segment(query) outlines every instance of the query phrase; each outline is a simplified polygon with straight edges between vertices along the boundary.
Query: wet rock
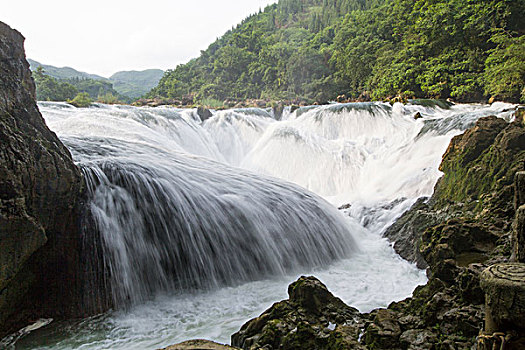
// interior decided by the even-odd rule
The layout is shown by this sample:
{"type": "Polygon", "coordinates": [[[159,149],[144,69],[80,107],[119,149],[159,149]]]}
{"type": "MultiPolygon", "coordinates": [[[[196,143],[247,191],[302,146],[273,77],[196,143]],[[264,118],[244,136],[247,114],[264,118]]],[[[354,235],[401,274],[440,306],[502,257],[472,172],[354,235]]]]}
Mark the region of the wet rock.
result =
{"type": "Polygon", "coordinates": [[[283,103],[276,103],[272,106],[274,118],[277,120],[281,120],[284,111],[284,107],[285,107],[283,103]]]}
{"type": "Polygon", "coordinates": [[[375,312],[375,316],[372,323],[367,326],[364,337],[366,345],[371,348],[391,349],[400,348],[399,338],[402,332],[400,324],[398,320],[398,315],[396,312],[386,309],[380,309],[375,312]]]}
{"type": "Polygon", "coordinates": [[[474,306],[469,305],[465,306],[457,307],[452,308],[444,313],[441,318],[441,322],[443,329],[449,333],[458,333],[470,338],[475,337],[479,332],[479,328],[483,318],[482,314],[483,314],[481,306],[474,306]]]}
{"type": "Polygon", "coordinates": [[[329,292],[324,284],[314,277],[302,277],[297,281],[291,284],[288,289],[289,299],[275,304],[260,316],[244,324],[238,333],[232,334],[232,345],[245,349],[296,349],[300,348],[309,349],[335,349],[342,344],[358,343],[359,327],[355,326],[358,311],[347,305],[329,292]]]}
{"type": "Polygon", "coordinates": [[[428,349],[434,349],[437,342],[437,336],[433,333],[427,330],[415,329],[411,329],[402,333],[400,337],[400,342],[401,346],[405,349],[411,350],[428,349]]]}
{"type": "Polygon", "coordinates": [[[202,106],[199,106],[197,109],[197,113],[203,122],[208,119],[212,117],[213,115],[211,111],[209,109],[202,106]]]}
{"type": "Polygon", "coordinates": [[[414,116],[413,118],[416,120],[420,119],[424,118],[423,117],[420,112],[417,112],[414,116]]]}
{"type": "Polygon", "coordinates": [[[162,350],[229,350],[238,349],[233,347],[206,340],[191,340],[187,341],[174,345],[161,349],[162,350]]]}
{"type": "Polygon", "coordinates": [[[486,226],[471,220],[459,219],[452,219],[443,224],[437,225],[426,230],[421,238],[420,253],[432,268],[432,275],[448,283],[453,283],[459,271],[456,266],[466,266],[472,263],[480,263],[486,260],[486,256],[494,249],[500,236],[493,233],[494,229],[492,226],[486,226]]]}
{"type": "Polygon", "coordinates": [[[25,56],[22,35],[0,21],[0,121],[0,336],[21,327],[31,319],[69,315],[79,312],[73,305],[78,304],[80,279],[79,266],[80,243],[77,211],[83,183],[80,172],[73,163],[70,153],[53,132],[48,129],[37,107],[35,99],[35,87],[25,56]]]}

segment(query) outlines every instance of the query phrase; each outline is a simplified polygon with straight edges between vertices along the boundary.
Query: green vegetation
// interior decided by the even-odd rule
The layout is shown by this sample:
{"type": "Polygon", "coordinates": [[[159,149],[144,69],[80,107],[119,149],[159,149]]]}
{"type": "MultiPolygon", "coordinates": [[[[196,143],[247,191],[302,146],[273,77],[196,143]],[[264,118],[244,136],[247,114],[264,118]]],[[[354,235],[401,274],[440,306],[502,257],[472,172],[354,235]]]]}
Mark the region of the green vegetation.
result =
{"type": "Polygon", "coordinates": [[[521,98],[525,103],[525,27],[522,16],[525,11],[525,2],[521,0],[282,0],[251,16],[213,43],[197,58],[166,72],[158,84],[147,96],[179,99],[193,94],[198,102],[209,97],[216,100],[265,98],[276,99],[300,99],[323,102],[343,94],[352,98],[371,95],[375,100],[395,96],[423,98],[451,98],[461,101],[476,101],[491,97],[517,102],[521,98]]]}
{"type": "Polygon", "coordinates": [[[67,82],[58,80],[48,75],[44,74],[43,68],[41,66],[33,72],[33,77],[35,81],[36,86],[37,100],[50,101],[65,101],[74,97],[77,95],[78,91],[76,87],[67,82]]]}
{"type": "Polygon", "coordinates": [[[77,94],[75,98],[72,100],[67,100],[68,103],[76,107],[89,107],[93,101],[92,100],[87,92],[82,92],[78,94],[77,94]]]}
{"type": "Polygon", "coordinates": [[[131,99],[118,93],[113,87],[111,82],[107,81],[76,77],[65,79],[57,79],[51,76],[40,66],[33,72],[33,76],[36,86],[37,100],[44,101],[74,101],[79,95],[84,96],[82,93],[86,93],[90,100],[88,105],[95,101],[111,104],[131,101],[131,99]]]}

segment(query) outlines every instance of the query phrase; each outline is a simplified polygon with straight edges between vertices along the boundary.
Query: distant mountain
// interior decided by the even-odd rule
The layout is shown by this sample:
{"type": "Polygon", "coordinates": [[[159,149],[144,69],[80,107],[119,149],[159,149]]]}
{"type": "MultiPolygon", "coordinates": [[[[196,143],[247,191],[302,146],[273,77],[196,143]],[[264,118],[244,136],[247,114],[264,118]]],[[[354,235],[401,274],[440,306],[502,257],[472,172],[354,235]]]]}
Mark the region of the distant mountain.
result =
{"type": "Polygon", "coordinates": [[[44,69],[44,73],[57,79],[61,79],[78,78],[99,80],[108,81],[108,79],[101,76],[78,71],[70,67],[61,67],[61,68],[49,65],[43,64],[32,59],[28,59],[30,66],[31,71],[36,70],[40,65],[44,69]]]}
{"type": "Polygon", "coordinates": [[[164,71],[157,69],[150,69],[142,71],[125,71],[117,72],[108,79],[113,82],[114,89],[121,94],[134,98],[140,97],[147,93],[158,84],[164,73],[164,71]]]}
{"type": "Polygon", "coordinates": [[[57,79],[65,80],[70,79],[86,79],[99,80],[113,85],[113,89],[117,91],[121,95],[133,98],[137,98],[142,96],[148,92],[158,84],[164,73],[161,69],[150,69],[142,71],[123,71],[113,74],[109,79],[98,75],[79,71],[70,67],[57,67],[50,65],[43,64],[31,59],[27,59],[30,64],[30,68],[33,72],[41,65],[45,74],[57,79]]]}

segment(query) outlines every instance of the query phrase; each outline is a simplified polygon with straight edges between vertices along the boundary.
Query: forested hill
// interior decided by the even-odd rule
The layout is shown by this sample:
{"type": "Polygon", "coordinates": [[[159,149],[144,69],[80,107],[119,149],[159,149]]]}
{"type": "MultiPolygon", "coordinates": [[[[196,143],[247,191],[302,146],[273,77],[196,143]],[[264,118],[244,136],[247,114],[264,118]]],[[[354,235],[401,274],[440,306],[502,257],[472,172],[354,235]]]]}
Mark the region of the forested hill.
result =
{"type": "Polygon", "coordinates": [[[185,95],[194,94],[197,100],[210,99],[218,100],[255,98],[286,99],[302,98],[311,101],[324,102],[342,94],[355,98],[369,95],[376,99],[399,95],[408,97],[451,98],[461,101],[476,101],[492,97],[509,101],[525,100],[525,41],[524,0],[281,0],[258,13],[249,17],[209,46],[199,57],[166,72],[156,88],[149,93],[149,97],[181,98],[185,95]]]}

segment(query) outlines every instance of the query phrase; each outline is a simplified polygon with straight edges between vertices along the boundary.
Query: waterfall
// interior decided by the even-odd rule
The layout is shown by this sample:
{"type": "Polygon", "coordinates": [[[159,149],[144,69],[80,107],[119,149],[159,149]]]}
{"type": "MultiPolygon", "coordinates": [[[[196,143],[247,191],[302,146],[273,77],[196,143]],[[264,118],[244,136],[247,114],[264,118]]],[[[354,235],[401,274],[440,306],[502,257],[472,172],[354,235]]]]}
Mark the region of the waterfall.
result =
{"type": "Polygon", "coordinates": [[[358,248],[352,237],[352,225],[344,221],[341,213],[314,192],[333,202],[351,202],[353,207],[348,211],[364,226],[381,232],[420,196],[430,195],[438,176],[439,154],[443,153],[451,136],[472,125],[480,116],[495,113],[509,118],[508,105],[480,106],[452,106],[440,104],[418,103],[410,105],[374,103],[340,104],[302,108],[276,122],[270,111],[256,108],[219,111],[202,123],[194,110],[99,105],[89,109],[77,109],[64,104],[40,103],[50,127],[58,132],[83,170],[88,185],[90,225],[85,226],[85,236],[102,242],[102,263],[92,264],[102,267],[109,280],[109,290],[116,306],[135,304],[159,293],[212,288],[286,274],[328,264],[347,257],[358,248]],[[413,116],[418,112],[425,118],[416,121],[413,116]]]}
{"type": "MultiPolygon", "coordinates": [[[[327,264],[348,257],[356,248],[350,230],[341,213],[320,197],[293,184],[228,165],[210,158],[223,159],[206,132],[198,124],[193,115],[180,111],[171,113],[125,108],[102,108],[95,110],[79,111],[65,108],[58,109],[63,126],[75,131],[63,138],[83,170],[88,188],[90,221],[94,224],[84,228],[85,236],[99,236],[103,246],[103,256],[114,304],[120,306],[146,300],[155,294],[193,289],[206,289],[285,274],[327,264]],[[197,154],[206,154],[208,158],[189,154],[188,149],[197,154]]],[[[259,132],[258,123],[250,123],[248,114],[242,122],[259,132]]],[[[260,113],[259,118],[271,118],[260,113]]]]}
{"type": "Polygon", "coordinates": [[[97,272],[86,277],[86,298],[95,304],[103,304],[106,289],[118,309],[94,318],[66,324],[54,323],[17,341],[17,349],[130,349],[159,348],[191,338],[207,338],[224,343],[247,320],[259,315],[273,303],[286,297],[286,288],[299,274],[312,273],[321,279],[335,295],[364,312],[407,298],[416,286],[426,281],[425,273],[398,257],[381,233],[421,196],[430,196],[440,174],[438,167],[451,138],[471,126],[482,116],[493,115],[510,120],[515,106],[499,103],[489,105],[453,105],[431,101],[414,101],[410,104],[366,103],[303,107],[293,112],[287,108],[281,120],[275,120],[270,109],[243,109],[213,111],[212,117],[202,122],[195,111],[164,107],[150,108],[98,105],[79,110],[66,104],[41,102],[39,106],[48,124],[69,148],[85,175],[89,199],[84,234],[87,270],[97,272]],[[344,211],[334,209],[344,203],[344,211]]]}

